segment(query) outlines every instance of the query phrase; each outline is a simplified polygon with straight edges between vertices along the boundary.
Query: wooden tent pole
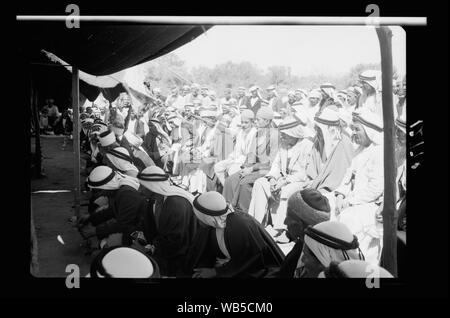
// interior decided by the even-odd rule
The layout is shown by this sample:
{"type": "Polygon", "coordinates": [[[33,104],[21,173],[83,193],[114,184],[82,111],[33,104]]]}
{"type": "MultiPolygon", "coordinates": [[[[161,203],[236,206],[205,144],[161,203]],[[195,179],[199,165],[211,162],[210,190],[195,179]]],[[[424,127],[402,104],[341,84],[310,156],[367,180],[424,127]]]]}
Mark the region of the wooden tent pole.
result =
{"type": "Polygon", "coordinates": [[[30,214],[31,220],[30,218],[31,244],[31,251],[30,270],[31,274],[36,277],[39,273],[39,269],[38,248],[38,243],[35,226],[34,222],[33,207],[32,203],[31,201],[30,208],[30,214]]]}
{"type": "Polygon", "coordinates": [[[80,138],[79,115],[79,72],[77,67],[73,67],[72,78],[72,97],[73,119],[73,138],[74,160],[74,198],[75,216],[78,217],[80,212],[80,173],[80,138]]]}
{"type": "Polygon", "coordinates": [[[395,203],[396,201],[396,178],[395,145],[395,134],[392,85],[393,68],[392,59],[392,31],[387,27],[377,27],[376,30],[380,43],[382,78],[382,104],[384,128],[384,199],[382,216],[383,218],[383,240],[382,265],[395,277],[397,277],[397,220],[395,203]]]}
{"type": "Polygon", "coordinates": [[[34,86],[33,77],[32,73],[30,73],[30,100],[35,129],[35,168],[37,178],[43,177],[42,170],[42,153],[41,148],[40,131],[39,112],[37,104],[38,104],[37,92],[34,86]]]}

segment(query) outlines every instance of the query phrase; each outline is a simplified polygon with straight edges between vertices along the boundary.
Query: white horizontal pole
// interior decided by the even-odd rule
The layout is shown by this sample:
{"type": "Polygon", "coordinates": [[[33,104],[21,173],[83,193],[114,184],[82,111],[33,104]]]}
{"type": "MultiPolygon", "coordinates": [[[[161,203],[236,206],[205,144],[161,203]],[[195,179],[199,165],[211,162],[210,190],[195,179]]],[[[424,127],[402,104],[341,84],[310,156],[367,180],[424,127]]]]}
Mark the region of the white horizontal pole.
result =
{"type": "Polygon", "coordinates": [[[285,17],[261,16],[257,17],[225,16],[93,16],[51,15],[44,16],[22,15],[15,16],[18,21],[63,21],[76,19],[80,21],[89,22],[122,22],[145,23],[178,24],[211,24],[215,25],[220,24],[283,24],[306,25],[406,25],[426,26],[427,22],[427,17],[354,17],[304,17],[300,16],[294,17],[285,17]]]}

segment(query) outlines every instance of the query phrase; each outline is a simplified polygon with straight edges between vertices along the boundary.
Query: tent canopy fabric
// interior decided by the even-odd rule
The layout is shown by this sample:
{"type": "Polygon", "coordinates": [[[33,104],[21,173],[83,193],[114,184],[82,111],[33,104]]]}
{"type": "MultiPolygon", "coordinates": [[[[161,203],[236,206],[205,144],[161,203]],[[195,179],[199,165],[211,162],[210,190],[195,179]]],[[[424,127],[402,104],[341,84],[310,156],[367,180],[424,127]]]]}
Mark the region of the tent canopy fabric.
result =
{"type": "Polygon", "coordinates": [[[70,73],[60,67],[46,67],[52,59],[56,65],[67,64],[77,67],[80,71],[80,93],[93,102],[101,92],[105,98],[111,102],[115,100],[120,93],[128,91],[122,84],[123,70],[159,57],[174,50],[199,36],[212,26],[170,25],[153,25],[85,22],[81,23],[80,28],[67,28],[64,22],[21,22],[18,26],[18,48],[20,57],[24,62],[42,64],[44,65],[30,65],[30,70],[36,78],[35,85],[38,85],[41,92],[40,98],[52,96],[60,100],[65,96],[70,93],[71,85],[70,73]],[[48,53],[53,53],[59,60],[51,58],[48,53]]]}
{"type": "Polygon", "coordinates": [[[67,28],[64,22],[23,22],[19,24],[21,40],[21,47],[28,52],[44,50],[51,52],[63,60],[85,72],[92,75],[108,75],[119,71],[154,59],[170,52],[196,38],[212,26],[168,25],[155,25],[105,24],[84,22],[79,28],[67,28]]]}

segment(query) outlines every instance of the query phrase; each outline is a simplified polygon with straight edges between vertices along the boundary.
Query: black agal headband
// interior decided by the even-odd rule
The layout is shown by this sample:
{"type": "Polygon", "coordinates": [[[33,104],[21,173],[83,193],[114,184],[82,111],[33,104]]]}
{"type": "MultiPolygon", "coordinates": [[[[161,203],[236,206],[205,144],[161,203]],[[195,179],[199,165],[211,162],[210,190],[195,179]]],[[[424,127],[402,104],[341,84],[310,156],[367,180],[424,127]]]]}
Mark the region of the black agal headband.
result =
{"type": "Polygon", "coordinates": [[[114,149],[111,149],[106,152],[118,158],[130,162],[128,163],[133,163],[131,157],[128,155],[122,153],[114,149]]]}
{"type": "Polygon", "coordinates": [[[93,187],[99,187],[104,185],[108,183],[114,178],[115,174],[115,173],[113,170],[107,177],[102,180],[98,181],[91,181],[88,177],[88,182],[87,180],[88,186],[93,187]]]}
{"type": "Polygon", "coordinates": [[[353,120],[354,120],[361,123],[362,124],[379,132],[383,132],[383,128],[380,127],[374,124],[367,121],[363,118],[357,113],[354,112],[352,115],[353,115],[353,120]]]}
{"type": "Polygon", "coordinates": [[[305,231],[305,235],[307,235],[318,242],[335,249],[345,250],[349,250],[358,249],[359,245],[357,238],[354,234],[353,237],[353,241],[349,242],[344,241],[324,233],[316,229],[311,226],[308,226],[305,231]]]}
{"type": "Polygon", "coordinates": [[[168,174],[152,173],[144,173],[140,172],[139,174],[138,172],[137,178],[144,181],[164,181],[169,180],[169,176],[168,174]]]}
{"type": "Polygon", "coordinates": [[[198,199],[200,195],[199,195],[194,199],[193,204],[194,208],[195,208],[202,213],[211,216],[219,216],[223,215],[228,211],[228,207],[225,208],[225,209],[217,211],[218,210],[211,210],[204,207],[198,202],[198,199]]]}
{"type": "Polygon", "coordinates": [[[339,119],[334,121],[330,120],[328,120],[321,118],[317,116],[315,116],[314,119],[317,122],[325,125],[332,126],[340,126],[340,121],[339,119]]]}

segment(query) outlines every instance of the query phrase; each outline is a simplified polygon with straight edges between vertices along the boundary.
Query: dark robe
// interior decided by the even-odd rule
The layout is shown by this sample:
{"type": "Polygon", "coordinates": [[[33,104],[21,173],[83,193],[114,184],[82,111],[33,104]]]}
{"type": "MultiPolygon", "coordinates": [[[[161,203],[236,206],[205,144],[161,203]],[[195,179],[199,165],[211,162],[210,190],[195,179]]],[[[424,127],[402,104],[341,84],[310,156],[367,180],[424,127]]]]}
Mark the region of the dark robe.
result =
{"type": "Polygon", "coordinates": [[[153,123],[150,120],[149,125],[149,132],[145,135],[142,146],[153,161],[154,161],[155,165],[163,169],[164,163],[163,165],[157,143],[157,138],[159,134],[159,133],[153,123]]]}
{"type": "Polygon", "coordinates": [[[182,277],[188,275],[185,271],[184,265],[187,253],[194,239],[199,221],[195,216],[191,203],[185,198],[178,196],[168,196],[165,200],[160,209],[156,209],[155,217],[158,231],[158,234],[153,241],[155,248],[153,256],[157,261],[162,274],[166,276],[177,277],[182,277]]]}
{"type": "Polygon", "coordinates": [[[298,261],[301,255],[303,248],[303,244],[304,244],[302,240],[298,239],[295,244],[291,251],[286,255],[286,257],[279,270],[275,277],[286,278],[292,278],[294,277],[294,273],[297,266],[298,261]]]}
{"type": "Polygon", "coordinates": [[[249,98],[248,96],[243,96],[242,98],[238,98],[237,100],[238,102],[238,106],[241,107],[245,105],[246,106],[249,101],[248,102],[249,98]]]}
{"type": "MultiPolygon", "coordinates": [[[[90,216],[89,220],[96,228],[97,238],[102,239],[107,237],[111,234],[118,233],[122,233],[122,244],[129,246],[131,243],[131,239],[130,234],[135,231],[143,230],[144,218],[145,214],[149,212],[148,202],[142,194],[130,186],[124,185],[114,192],[113,196],[109,196],[109,207],[105,210],[100,211],[95,213],[90,216]]],[[[151,220],[146,223],[151,225],[151,220]]]]}
{"type": "Polygon", "coordinates": [[[62,117],[58,117],[60,118],[57,118],[53,126],[55,136],[56,135],[60,135],[64,133],[64,128],[62,122],[62,117]]]}
{"type": "Polygon", "coordinates": [[[251,102],[251,97],[250,97],[246,100],[246,104],[247,108],[253,111],[255,115],[255,117],[258,111],[261,107],[261,103],[262,101],[259,97],[258,99],[252,107],[251,102]]]}
{"type": "Polygon", "coordinates": [[[91,150],[90,145],[90,143],[88,135],[86,135],[82,128],[80,131],[80,133],[79,137],[81,148],[81,150],[86,153],[90,151],[91,150]]]}
{"type": "MultiPolygon", "coordinates": [[[[264,277],[277,270],[282,263],[284,259],[283,253],[271,237],[255,219],[247,214],[235,212],[228,215],[226,221],[226,227],[224,231],[224,236],[225,244],[231,259],[225,264],[219,267],[216,267],[217,277],[251,277],[255,278],[264,277]]],[[[215,228],[206,226],[208,227],[201,227],[194,243],[187,257],[187,264],[192,276],[194,268],[205,267],[214,267],[217,257],[223,258],[224,256],[218,247],[215,228]]]]}
{"type": "Polygon", "coordinates": [[[140,172],[146,168],[146,167],[153,166],[155,165],[153,161],[146,153],[139,149],[133,149],[132,156],[132,158],[133,162],[140,172]]]}
{"type": "Polygon", "coordinates": [[[65,118],[66,120],[64,124],[64,133],[68,134],[72,134],[73,132],[73,123],[69,116],[67,115],[65,118]]]}

